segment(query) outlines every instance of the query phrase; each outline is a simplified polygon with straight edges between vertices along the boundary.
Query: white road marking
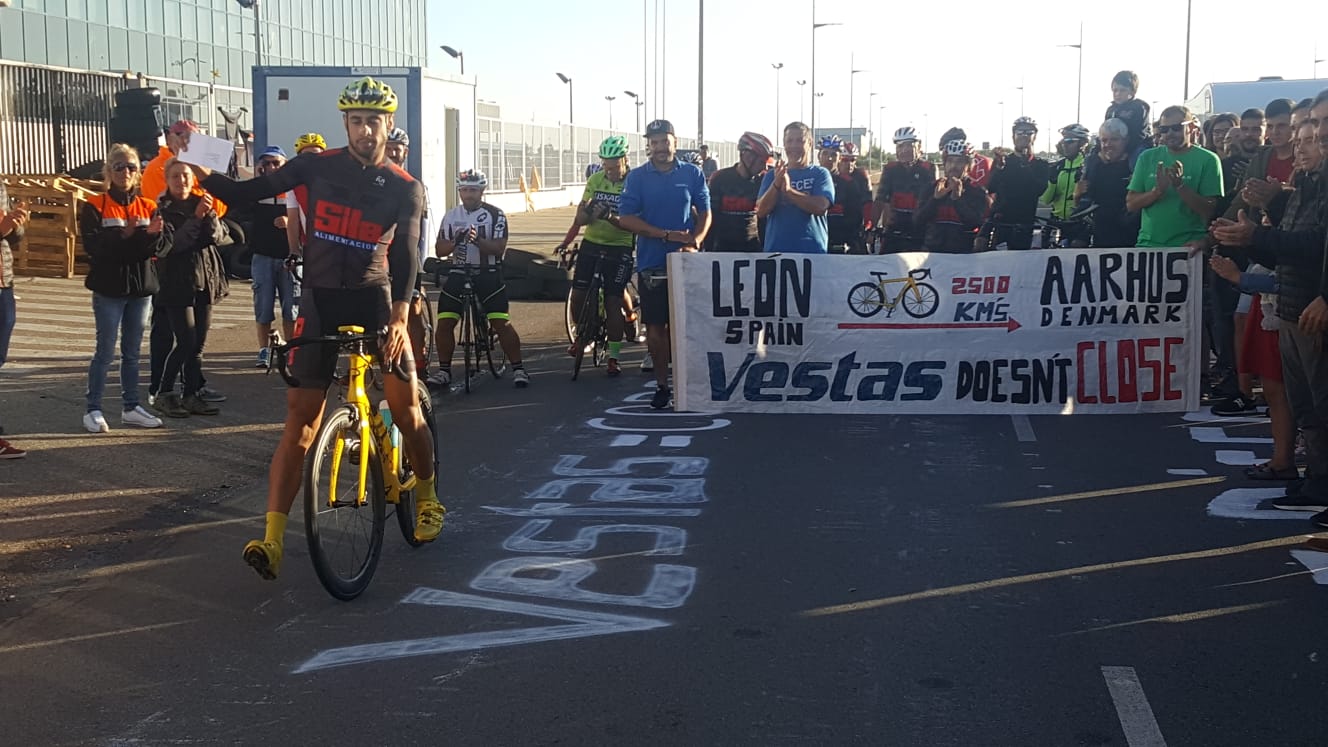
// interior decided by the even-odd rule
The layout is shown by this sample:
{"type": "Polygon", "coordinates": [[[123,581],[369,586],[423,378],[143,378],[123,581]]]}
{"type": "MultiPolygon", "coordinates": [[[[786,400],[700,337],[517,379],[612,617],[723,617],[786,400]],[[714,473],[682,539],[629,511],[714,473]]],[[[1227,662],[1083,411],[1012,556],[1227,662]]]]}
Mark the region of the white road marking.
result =
{"type": "Polygon", "coordinates": [[[623,434],[615,437],[611,444],[612,447],[631,447],[638,446],[647,440],[647,436],[639,434],[623,434]]]}
{"type": "Polygon", "coordinates": [[[672,436],[663,436],[661,439],[661,446],[667,448],[686,448],[691,444],[692,436],[680,436],[674,435],[672,436]]]}
{"type": "MultiPolygon", "coordinates": [[[[1321,585],[1328,585],[1328,553],[1308,550],[1291,550],[1291,555],[1309,570],[1315,583],[1321,585]]],[[[1286,512],[1295,514],[1297,512],[1286,512]]]]}
{"type": "Polygon", "coordinates": [[[1274,439],[1263,437],[1229,437],[1222,428],[1196,427],[1189,427],[1189,431],[1192,438],[1199,443],[1230,444],[1272,444],[1274,439]]]}
{"type": "Polygon", "coordinates": [[[1035,442],[1037,439],[1027,415],[1010,415],[1019,442],[1035,442]]]}
{"type": "Polygon", "coordinates": [[[1196,469],[1182,468],[1176,469],[1167,469],[1167,474],[1182,476],[1205,476],[1209,473],[1202,469],[1196,469]]]}
{"type": "Polygon", "coordinates": [[[1196,411],[1185,414],[1181,419],[1186,422],[1209,423],[1215,423],[1217,422],[1235,424],[1242,424],[1268,422],[1268,419],[1264,417],[1246,417],[1216,416],[1207,411],[1196,411]]]}
{"type": "Polygon", "coordinates": [[[1217,450],[1215,453],[1216,460],[1221,464],[1233,466],[1253,466],[1261,461],[1252,451],[1228,450],[1217,450]]]}
{"type": "Polygon", "coordinates": [[[1102,666],[1102,673],[1113,701],[1129,747],[1165,747],[1166,743],[1135,671],[1132,667],[1114,666],[1102,666]]]}
{"type": "Polygon", "coordinates": [[[1308,516],[1306,512],[1271,509],[1259,509],[1257,505],[1266,500],[1282,497],[1285,493],[1284,488],[1240,488],[1223,491],[1208,504],[1207,511],[1209,516],[1220,518],[1265,520],[1296,520],[1304,522],[1308,516]]]}

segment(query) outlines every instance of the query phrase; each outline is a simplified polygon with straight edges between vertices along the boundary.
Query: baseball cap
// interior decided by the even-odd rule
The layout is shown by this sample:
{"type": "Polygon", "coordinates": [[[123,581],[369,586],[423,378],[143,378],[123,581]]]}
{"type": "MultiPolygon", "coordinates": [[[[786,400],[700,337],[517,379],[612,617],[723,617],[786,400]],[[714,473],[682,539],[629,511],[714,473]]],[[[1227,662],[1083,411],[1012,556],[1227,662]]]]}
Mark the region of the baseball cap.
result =
{"type": "Polygon", "coordinates": [[[170,125],[169,132],[176,135],[182,135],[201,131],[201,128],[195,123],[186,119],[181,119],[170,125]]]}
{"type": "Polygon", "coordinates": [[[647,125],[645,133],[646,137],[661,134],[667,134],[676,135],[674,127],[669,120],[659,119],[651,122],[647,125]]]}
{"type": "Polygon", "coordinates": [[[259,155],[259,160],[269,157],[275,157],[283,159],[287,159],[287,156],[280,146],[272,145],[265,148],[259,155]]]}

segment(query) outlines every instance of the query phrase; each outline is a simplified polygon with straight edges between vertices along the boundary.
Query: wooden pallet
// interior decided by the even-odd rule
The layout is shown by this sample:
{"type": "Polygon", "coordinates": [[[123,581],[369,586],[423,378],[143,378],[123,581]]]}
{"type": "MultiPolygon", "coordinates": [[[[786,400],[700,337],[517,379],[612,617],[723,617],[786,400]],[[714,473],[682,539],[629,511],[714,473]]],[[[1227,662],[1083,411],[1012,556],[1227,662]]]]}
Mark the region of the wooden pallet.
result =
{"type": "Polygon", "coordinates": [[[87,273],[87,259],[82,249],[78,226],[78,218],[84,202],[91,195],[100,193],[105,189],[101,183],[60,176],[25,175],[3,177],[10,199],[26,202],[31,215],[23,238],[14,249],[14,272],[21,276],[68,277],[87,273]]]}

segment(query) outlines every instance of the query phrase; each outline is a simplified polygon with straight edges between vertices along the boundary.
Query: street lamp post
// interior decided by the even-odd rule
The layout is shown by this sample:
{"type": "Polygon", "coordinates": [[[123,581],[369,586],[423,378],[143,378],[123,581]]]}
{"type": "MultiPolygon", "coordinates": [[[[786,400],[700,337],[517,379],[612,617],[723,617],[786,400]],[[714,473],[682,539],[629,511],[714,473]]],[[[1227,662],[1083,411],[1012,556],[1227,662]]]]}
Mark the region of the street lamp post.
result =
{"type": "Polygon", "coordinates": [[[1076,122],[1082,122],[1081,110],[1082,102],[1082,85],[1083,81],[1082,74],[1083,52],[1083,23],[1081,20],[1079,31],[1079,42],[1076,44],[1067,44],[1057,45],[1058,47],[1067,48],[1075,48],[1078,52],[1078,68],[1077,91],[1076,122]]]}
{"type": "Polygon", "coordinates": [[[1188,102],[1189,98],[1190,68],[1191,32],[1192,4],[1192,0],[1187,0],[1186,32],[1185,51],[1184,81],[1183,94],[1183,102],[1188,102]]]}
{"type": "Polygon", "coordinates": [[[260,7],[259,0],[236,0],[238,5],[244,9],[252,9],[254,16],[255,56],[255,66],[263,66],[263,47],[261,29],[260,7]]]}
{"type": "Polygon", "coordinates": [[[882,129],[881,135],[878,139],[878,158],[880,162],[878,165],[884,165],[884,130],[886,126],[884,122],[884,112],[888,106],[883,105],[878,108],[878,117],[879,125],[882,129]]]}
{"type": "Polygon", "coordinates": [[[849,140],[852,141],[854,136],[854,120],[853,116],[854,110],[854,83],[856,74],[863,72],[867,72],[867,70],[860,70],[853,67],[854,63],[854,58],[851,52],[850,63],[850,73],[849,118],[849,140]]]}
{"type": "Polygon", "coordinates": [[[453,58],[458,60],[460,64],[460,74],[464,76],[464,56],[463,52],[447,45],[443,45],[439,48],[453,58]]]}
{"type": "Polygon", "coordinates": [[[574,122],[573,109],[573,95],[572,78],[560,73],[555,73],[559,79],[568,86],[569,104],[569,111],[568,120],[569,124],[574,122]]]}
{"type": "Polygon", "coordinates": [[[800,106],[800,110],[799,121],[804,122],[806,121],[805,113],[806,115],[805,86],[808,81],[804,79],[796,81],[800,88],[799,98],[800,106]]]}
{"type": "Polygon", "coordinates": [[[816,109],[817,105],[816,98],[824,94],[822,93],[816,93],[816,36],[815,32],[819,29],[824,27],[842,25],[839,23],[816,23],[816,2],[813,0],[812,5],[812,14],[811,67],[811,83],[814,94],[812,102],[811,120],[810,125],[813,137],[815,137],[816,109]]]}
{"type": "Polygon", "coordinates": [[[1001,116],[999,129],[1000,131],[1000,146],[998,147],[1004,148],[1005,131],[1006,127],[1005,107],[1005,103],[1003,100],[998,102],[998,104],[1001,108],[1001,116]]]}
{"type": "Polygon", "coordinates": [[[609,128],[610,130],[614,129],[613,120],[613,110],[612,103],[617,97],[613,95],[607,95],[603,98],[608,102],[609,114],[609,128]]]}
{"type": "Polygon", "coordinates": [[[777,63],[772,63],[772,67],[775,71],[775,93],[776,125],[775,132],[779,130],[781,120],[780,105],[780,76],[784,63],[781,62],[777,63]]]}
{"type": "Polygon", "coordinates": [[[1021,117],[1025,115],[1025,88],[1022,84],[1021,86],[1016,87],[1020,94],[1020,115],[1021,117]]]}
{"type": "Polygon", "coordinates": [[[644,105],[644,102],[640,100],[638,94],[625,90],[624,93],[633,99],[636,116],[635,120],[636,126],[636,131],[639,135],[641,131],[641,109],[644,105]]]}
{"type": "Polygon", "coordinates": [[[873,126],[872,111],[873,99],[878,95],[877,92],[869,92],[868,111],[868,126],[867,130],[868,140],[868,151],[872,144],[876,131],[873,126]]]}

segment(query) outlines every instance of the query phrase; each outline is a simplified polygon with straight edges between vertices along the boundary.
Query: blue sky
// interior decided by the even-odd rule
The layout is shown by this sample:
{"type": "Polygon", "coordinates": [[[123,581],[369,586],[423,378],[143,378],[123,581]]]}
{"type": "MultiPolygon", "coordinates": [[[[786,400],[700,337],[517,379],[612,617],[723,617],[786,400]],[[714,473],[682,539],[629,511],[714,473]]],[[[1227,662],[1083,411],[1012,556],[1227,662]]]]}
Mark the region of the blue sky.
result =
{"type": "MultiPolygon", "coordinates": [[[[972,140],[999,143],[1001,133],[1021,110],[1019,85],[1023,85],[1023,111],[1041,122],[1044,136],[1076,119],[1077,50],[1056,45],[1078,43],[1080,20],[1084,21],[1082,120],[1095,129],[1110,98],[1109,79],[1118,69],[1134,69],[1141,77],[1140,98],[1164,105],[1182,102],[1186,4],[1180,0],[1118,0],[1104,5],[1030,0],[996,3],[950,0],[942,5],[912,4],[902,27],[894,10],[906,4],[818,0],[816,21],[844,23],[817,31],[816,84],[821,93],[816,126],[848,127],[850,77],[854,77],[854,125],[888,132],[905,123],[924,129],[929,148],[950,125],[964,126],[972,140]],[[1115,6],[1110,16],[1098,9],[1115,6]]],[[[568,92],[555,73],[572,77],[576,123],[607,127],[611,94],[614,126],[621,131],[636,128],[629,90],[646,96],[645,117],[666,116],[686,135],[697,132],[697,0],[628,0],[616,3],[551,3],[535,0],[509,0],[461,5],[452,0],[428,0],[430,67],[456,72],[457,62],[438,50],[443,43],[464,51],[467,73],[477,77],[480,98],[501,104],[504,118],[551,123],[567,120],[568,92]],[[653,37],[663,27],[665,64],[654,65],[653,37]],[[644,23],[656,6],[662,8],[663,22],[644,23]],[[663,86],[655,85],[656,70],[663,70],[663,86]]],[[[807,0],[712,0],[706,3],[706,138],[732,140],[749,128],[767,134],[802,115],[797,80],[810,80],[812,3],[807,0]],[[781,63],[778,120],[775,107],[776,75],[771,63],[781,63]]],[[[1263,75],[1311,78],[1316,57],[1328,57],[1328,5],[1308,2],[1286,3],[1279,18],[1213,10],[1241,5],[1197,0],[1193,20],[1190,95],[1213,80],[1251,80],[1263,75]],[[1325,39],[1316,53],[1315,35],[1325,39]]],[[[810,102],[811,82],[801,88],[810,102]]],[[[1328,78],[1328,61],[1318,71],[1328,78]]]]}

